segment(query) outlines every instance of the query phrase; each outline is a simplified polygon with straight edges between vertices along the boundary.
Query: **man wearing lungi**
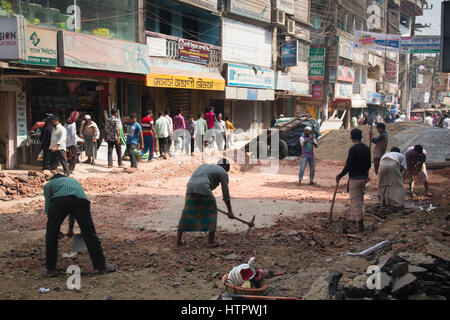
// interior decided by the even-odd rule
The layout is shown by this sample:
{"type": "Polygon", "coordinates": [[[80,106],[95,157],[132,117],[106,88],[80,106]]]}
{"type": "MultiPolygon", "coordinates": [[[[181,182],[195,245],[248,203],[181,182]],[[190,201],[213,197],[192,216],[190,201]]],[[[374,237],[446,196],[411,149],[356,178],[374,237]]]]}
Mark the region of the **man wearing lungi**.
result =
{"type": "Polygon", "coordinates": [[[92,121],[90,115],[85,115],[85,119],[82,123],[80,128],[81,138],[85,140],[84,150],[86,155],[88,159],[82,163],[84,163],[95,165],[95,160],[97,156],[97,141],[100,136],[100,132],[96,123],[92,121]]]}
{"type": "Polygon", "coordinates": [[[408,148],[405,154],[406,161],[407,165],[407,169],[405,173],[405,178],[409,185],[409,189],[412,194],[414,191],[414,186],[415,182],[423,182],[425,190],[425,195],[429,196],[433,195],[429,192],[429,185],[425,162],[426,160],[426,151],[421,144],[416,146],[408,148]]]}
{"type": "Polygon", "coordinates": [[[404,188],[402,172],[406,169],[406,160],[398,147],[394,147],[381,158],[378,176],[378,191],[380,198],[380,203],[382,207],[402,208],[404,207],[405,195],[405,188],[404,188]]]}
{"type": "Polygon", "coordinates": [[[183,246],[182,237],[183,232],[209,232],[208,242],[207,247],[216,247],[220,244],[215,241],[215,234],[217,223],[217,209],[216,200],[213,194],[212,190],[216,189],[220,182],[222,186],[223,199],[228,209],[228,216],[230,219],[234,218],[231,206],[228,185],[229,182],[227,173],[230,169],[230,163],[225,159],[220,159],[217,165],[211,164],[203,164],[195,170],[187,185],[185,204],[181,217],[179,221],[177,239],[177,246],[183,246]]]}
{"type": "Polygon", "coordinates": [[[371,166],[371,153],[369,147],[365,144],[361,142],[362,138],[362,131],[358,129],[353,129],[351,132],[351,138],[354,144],[349,150],[349,151],[345,166],[341,173],[336,176],[336,182],[339,183],[340,179],[348,173],[349,175],[348,190],[350,198],[350,216],[349,218],[351,226],[347,231],[351,233],[364,231],[363,217],[364,211],[364,199],[365,187],[369,177],[368,173],[371,166]]]}

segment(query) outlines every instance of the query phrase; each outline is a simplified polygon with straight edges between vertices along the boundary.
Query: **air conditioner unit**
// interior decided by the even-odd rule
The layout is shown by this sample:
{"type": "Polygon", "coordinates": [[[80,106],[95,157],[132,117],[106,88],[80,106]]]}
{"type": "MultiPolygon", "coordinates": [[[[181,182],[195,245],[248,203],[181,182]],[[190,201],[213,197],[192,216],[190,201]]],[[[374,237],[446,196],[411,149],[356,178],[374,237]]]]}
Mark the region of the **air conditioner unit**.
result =
{"type": "Polygon", "coordinates": [[[287,33],[290,34],[294,35],[295,33],[295,21],[290,19],[286,19],[286,23],[287,33]]]}
{"type": "Polygon", "coordinates": [[[285,26],[285,22],[286,18],[285,12],[282,11],[278,9],[274,9],[273,11],[272,18],[272,23],[273,23],[280,26],[285,26]]]}

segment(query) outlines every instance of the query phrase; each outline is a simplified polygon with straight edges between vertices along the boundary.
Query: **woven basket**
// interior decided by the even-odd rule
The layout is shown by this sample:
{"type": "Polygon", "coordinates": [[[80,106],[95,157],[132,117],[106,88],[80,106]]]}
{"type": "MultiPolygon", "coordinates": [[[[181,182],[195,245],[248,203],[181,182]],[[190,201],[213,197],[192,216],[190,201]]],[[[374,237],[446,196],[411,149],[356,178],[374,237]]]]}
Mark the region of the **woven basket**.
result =
{"type": "Polygon", "coordinates": [[[228,278],[228,274],[225,274],[222,278],[222,283],[224,284],[226,291],[236,294],[259,295],[263,295],[265,291],[266,291],[268,287],[264,282],[261,288],[245,288],[232,285],[227,282],[228,278]]]}

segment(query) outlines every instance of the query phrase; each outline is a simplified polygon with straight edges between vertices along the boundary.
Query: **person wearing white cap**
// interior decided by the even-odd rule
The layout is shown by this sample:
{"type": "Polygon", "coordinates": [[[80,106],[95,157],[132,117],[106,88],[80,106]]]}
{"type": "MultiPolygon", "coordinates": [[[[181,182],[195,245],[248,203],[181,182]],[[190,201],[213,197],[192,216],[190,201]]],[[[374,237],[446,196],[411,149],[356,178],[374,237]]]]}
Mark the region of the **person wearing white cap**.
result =
{"type": "Polygon", "coordinates": [[[302,135],[300,138],[300,143],[302,150],[302,156],[301,160],[298,185],[301,185],[303,178],[304,172],[308,162],[310,169],[310,185],[314,184],[315,168],[315,162],[314,147],[318,147],[317,141],[312,134],[312,129],[310,126],[306,126],[302,135]]]}
{"type": "Polygon", "coordinates": [[[100,132],[96,123],[92,121],[90,115],[85,115],[85,119],[82,123],[80,129],[81,138],[84,139],[85,143],[84,147],[85,153],[88,158],[84,163],[93,164],[97,154],[97,141],[100,136],[100,132]]]}

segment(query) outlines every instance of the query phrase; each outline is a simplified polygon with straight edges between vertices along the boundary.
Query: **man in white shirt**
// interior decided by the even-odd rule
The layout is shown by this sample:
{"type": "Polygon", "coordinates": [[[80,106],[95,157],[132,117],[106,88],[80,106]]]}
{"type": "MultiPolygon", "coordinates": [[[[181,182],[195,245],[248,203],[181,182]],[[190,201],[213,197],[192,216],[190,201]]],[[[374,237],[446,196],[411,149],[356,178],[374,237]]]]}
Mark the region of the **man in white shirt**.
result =
{"type": "Polygon", "coordinates": [[[378,173],[378,189],[381,205],[396,208],[400,208],[404,207],[405,195],[402,172],[406,170],[406,159],[404,155],[400,153],[400,149],[397,147],[393,147],[390,152],[385,154],[381,157],[379,170],[378,173]]]}
{"type": "Polygon", "coordinates": [[[69,165],[66,156],[66,145],[67,133],[65,128],[61,124],[58,118],[54,117],[51,121],[53,128],[49,150],[51,151],[50,155],[51,163],[51,170],[56,170],[58,166],[58,162],[60,162],[63,168],[65,175],[68,176],[70,175],[69,165]]]}
{"type": "Polygon", "coordinates": [[[156,136],[158,137],[160,156],[160,158],[167,159],[167,153],[169,149],[169,139],[171,131],[171,126],[169,121],[160,111],[158,114],[159,118],[155,121],[154,129],[155,129],[156,136]]]}
{"type": "Polygon", "coordinates": [[[164,117],[166,118],[169,123],[170,129],[168,140],[168,144],[166,153],[170,156],[170,150],[172,142],[173,130],[173,120],[171,116],[170,117],[171,112],[170,109],[167,108],[165,111],[164,117]]]}
{"type": "Polygon", "coordinates": [[[427,114],[426,112],[426,117],[424,119],[424,124],[429,126],[433,126],[433,119],[428,112],[427,114]]]}
{"type": "Polygon", "coordinates": [[[448,113],[447,115],[446,113],[445,118],[443,121],[443,128],[446,129],[450,129],[450,119],[448,113]]]}
{"type": "Polygon", "coordinates": [[[226,137],[226,125],[225,121],[222,120],[222,115],[220,112],[217,116],[217,119],[214,124],[214,128],[216,136],[216,142],[219,150],[223,151],[225,147],[226,150],[226,145],[225,141],[226,137]]]}

